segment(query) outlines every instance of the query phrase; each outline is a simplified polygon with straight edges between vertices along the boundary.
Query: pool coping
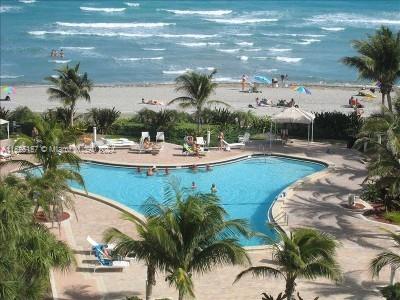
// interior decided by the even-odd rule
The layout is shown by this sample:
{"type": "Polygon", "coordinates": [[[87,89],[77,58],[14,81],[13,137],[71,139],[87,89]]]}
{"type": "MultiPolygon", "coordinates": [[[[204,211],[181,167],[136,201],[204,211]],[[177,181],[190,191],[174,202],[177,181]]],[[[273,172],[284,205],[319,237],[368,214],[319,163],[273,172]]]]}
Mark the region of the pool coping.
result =
{"type": "MultiPolygon", "coordinates": [[[[303,184],[311,182],[326,176],[332,171],[334,170],[335,166],[333,163],[326,160],[316,159],[303,156],[299,156],[287,155],[279,153],[271,153],[267,155],[265,153],[253,152],[254,153],[242,155],[224,160],[206,163],[196,164],[197,167],[215,166],[228,164],[243,160],[250,159],[256,157],[280,157],[289,159],[306,161],[324,165],[326,168],[299,179],[294,182],[281,191],[277,197],[273,201],[266,213],[266,222],[276,225],[277,229],[289,234],[289,229],[288,225],[278,221],[279,214],[286,213],[283,206],[285,199],[286,199],[293,194],[295,189],[303,184]]],[[[145,216],[133,209],[112,199],[92,193],[86,192],[80,189],[72,188],[71,189],[74,193],[95,200],[112,207],[124,213],[130,214],[143,220],[146,220],[145,216]]],[[[127,168],[148,167],[154,167],[154,165],[144,164],[135,165],[129,164],[122,164],[109,162],[105,163],[91,159],[83,160],[83,161],[88,163],[106,165],[110,166],[127,168]]],[[[244,246],[243,248],[247,251],[257,251],[272,248],[272,245],[261,245],[259,246],[244,246]]],[[[185,168],[189,168],[193,166],[193,164],[177,165],[159,165],[160,168],[180,169],[185,168]]]]}

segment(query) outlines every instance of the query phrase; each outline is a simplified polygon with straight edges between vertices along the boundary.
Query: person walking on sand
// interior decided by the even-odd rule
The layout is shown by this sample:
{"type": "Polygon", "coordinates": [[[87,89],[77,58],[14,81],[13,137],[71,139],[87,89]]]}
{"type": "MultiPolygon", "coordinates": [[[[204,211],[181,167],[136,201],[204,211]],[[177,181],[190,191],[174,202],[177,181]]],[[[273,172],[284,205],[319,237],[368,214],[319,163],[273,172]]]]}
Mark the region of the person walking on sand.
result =
{"type": "Polygon", "coordinates": [[[219,144],[218,146],[218,150],[222,150],[224,145],[224,133],[221,131],[218,136],[218,140],[219,144]]]}
{"type": "Polygon", "coordinates": [[[243,73],[241,80],[241,90],[244,91],[245,91],[246,84],[247,78],[248,77],[244,74],[243,73]]]}

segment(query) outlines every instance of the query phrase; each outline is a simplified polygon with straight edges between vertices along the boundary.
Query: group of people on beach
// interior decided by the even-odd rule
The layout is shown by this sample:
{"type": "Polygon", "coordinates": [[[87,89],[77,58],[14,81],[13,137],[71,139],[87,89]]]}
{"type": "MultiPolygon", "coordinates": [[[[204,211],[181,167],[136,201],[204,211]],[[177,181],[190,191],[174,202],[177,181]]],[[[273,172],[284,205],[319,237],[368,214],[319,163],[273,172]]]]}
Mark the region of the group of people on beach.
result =
{"type": "Polygon", "coordinates": [[[64,57],[64,53],[63,49],[61,49],[58,51],[54,49],[52,49],[50,55],[52,57],[58,57],[62,58],[64,57]]]}
{"type": "MultiPolygon", "coordinates": [[[[243,92],[247,91],[252,92],[252,87],[256,86],[255,85],[255,83],[251,83],[249,80],[249,79],[248,75],[244,74],[243,74],[241,78],[241,91],[243,92]],[[248,84],[249,88],[247,90],[247,86],[248,84]]],[[[288,74],[281,74],[280,77],[282,84],[282,86],[284,86],[284,82],[287,81],[288,81],[288,74]]],[[[279,82],[277,78],[272,78],[271,83],[272,83],[272,87],[277,87],[279,86],[279,82]]],[[[254,91],[257,92],[257,91],[258,90],[254,91]]]]}
{"type": "MultiPolygon", "coordinates": [[[[272,99],[262,98],[261,101],[259,97],[256,97],[255,102],[256,100],[256,106],[259,107],[263,107],[272,106],[274,105],[272,99]]],[[[277,102],[276,106],[279,107],[283,106],[284,107],[298,107],[298,106],[293,98],[291,98],[291,99],[288,103],[286,100],[282,99],[277,102]]],[[[250,104],[247,106],[250,108],[257,108],[250,104]]]]}

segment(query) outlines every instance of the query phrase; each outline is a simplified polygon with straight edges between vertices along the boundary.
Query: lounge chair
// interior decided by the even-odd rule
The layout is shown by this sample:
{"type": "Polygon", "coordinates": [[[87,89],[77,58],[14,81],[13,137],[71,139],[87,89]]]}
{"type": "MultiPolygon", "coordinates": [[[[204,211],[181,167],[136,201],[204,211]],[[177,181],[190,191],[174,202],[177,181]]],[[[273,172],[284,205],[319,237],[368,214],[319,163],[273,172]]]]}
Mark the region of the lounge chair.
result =
{"type": "Polygon", "coordinates": [[[156,135],[156,143],[159,142],[163,142],[165,141],[165,137],[164,132],[157,132],[156,135]]]}
{"type": "Polygon", "coordinates": [[[109,139],[101,138],[102,141],[108,146],[115,149],[125,149],[130,148],[136,145],[137,145],[137,143],[133,141],[129,140],[125,138],[113,139],[109,139]]]}
{"type": "Polygon", "coordinates": [[[188,155],[190,155],[194,153],[193,149],[186,143],[184,143],[183,146],[182,153],[188,155]]]}
{"type": "Polygon", "coordinates": [[[245,147],[245,143],[229,143],[224,140],[223,139],[223,143],[225,147],[226,152],[227,151],[230,151],[232,149],[241,149],[245,147]]]}
{"type": "Polygon", "coordinates": [[[248,143],[250,140],[250,133],[247,132],[243,135],[239,135],[238,138],[238,142],[241,143],[248,143]]]}
{"type": "Polygon", "coordinates": [[[149,132],[142,132],[141,135],[141,139],[145,140],[143,139],[148,138],[150,142],[150,136],[149,132]]]}
{"type": "Polygon", "coordinates": [[[95,256],[100,266],[96,265],[93,270],[95,273],[98,268],[117,269],[122,269],[129,266],[130,262],[129,261],[121,260],[114,260],[106,257],[105,253],[101,250],[101,247],[95,247],[95,256]]]}
{"type": "Polygon", "coordinates": [[[115,248],[115,245],[111,243],[112,244],[101,244],[92,239],[90,236],[87,236],[87,240],[92,247],[93,252],[95,248],[98,248],[105,247],[112,250],[113,249],[115,248]]]}

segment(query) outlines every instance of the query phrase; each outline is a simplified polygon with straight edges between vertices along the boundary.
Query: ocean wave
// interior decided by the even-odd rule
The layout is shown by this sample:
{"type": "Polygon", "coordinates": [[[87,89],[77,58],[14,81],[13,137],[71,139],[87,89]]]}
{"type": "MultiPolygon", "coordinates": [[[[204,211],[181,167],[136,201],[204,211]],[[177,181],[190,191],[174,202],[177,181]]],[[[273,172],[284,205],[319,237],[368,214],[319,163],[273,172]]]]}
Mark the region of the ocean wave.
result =
{"type": "Polygon", "coordinates": [[[234,53],[240,51],[240,49],[216,49],[217,51],[227,53],[234,53]]]}
{"type": "Polygon", "coordinates": [[[56,22],[57,25],[65,27],[69,27],[90,28],[107,28],[111,29],[132,28],[139,28],[137,27],[149,28],[162,27],[166,26],[175,25],[175,23],[165,23],[161,22],[155,23],[80,23],[60,22],[56,22]]]}
{"type": "Polygon", "coordinates": [[[161,9],[161,10],[176,14],[177,15],[203,15],[216,16],[220,16],[224,15],[229,14],[233,11],[231,10],[214,10],[210,11],[202,10],[177,10],[165,9],[161,9]]]}
{"type": "Polygon", "coordinates": [[[214,80],[212,81],[217,82],[237,82],[241,81],[239,79],[235,79],[231,77],[216,77],[212,79],[214,80]]]}
{"type": "Polygon", "coordinates": [[[388,25],[400,25],[400,20],[398,14],[394,14],[389,16],[386,15],[381,17],[372,17],[364,15],[353,13],[336,13],[332,14],[323,14],[314,16],[310,18],[305,18],[304,20],[309,22],[313,24],[320,24],[324,25],[339,24],[355,25],[357,26],[361,25],[365,26],[388,25]]]}
{"type": "Polygon", "coordinates": [[[268,48],[268,51],[275,52],[288,52],[293,50],[290,48],[268,48]]]}
{"type": "Polygon", "coordinates": [[[293,33],[262,33],[262,35],[267,36],[277,37],[282,36],[300,37],[324,37],[327,35],[321,34],[311,34],[293,33]]]}
{"type": "Polygon", "coordinates": [[[63,64],[71,62],[71,60],[48,60],[48,62],[50,62],[58,64],[63,64]]]}
{"type": "Polygon", "coordinates": [[[268,57],[260,56],[258,57],[253,57],[253,59],[260,60],[266,60],[270,58],[268,57]]]}
{"type": "Polygon", "coordinates": [[[0,75],[0,79],[14,79],[19,78],[25,76],[23,75],[0,75]]]}
{"type": "Polygon", "coordinates": [[[189,68],[182,70],[163,70],[162,73],[168,75],[181,75],[186,73],[187,72],[192,71],[192,69],[187,69],[189,68]]]}
{"type": "Polygon", "coordinates": [[[237,44],[235,45],[244,46],[252,46],[255,44],[251,42],[238,42],[234,44],[237,44]]]}
{"type": "Polygon", "coordinates": [[[294,42],[294,44],[303,45],[308,45],[314,43],[322,41],[318,39],[301,39],[301,42],[294,42]]]}
{"type": "Polygon", "coordinates": [[[236,19],[205,19],[206,21],[213,22],[221,24],[234,24],[238,25],[243,24],[265,23],[266,22],[276,22],[280,19],[273,18],[269,19],[265,18],[258,18],[250,19],[238,18],[236,19]]]}
{"type": "Polygon", "coordinates": [[[61,47],[59,48],[73,51],[78,51],[82,50],[84,51],[89,50],[93,50],[96,48],[94,47],[79,47],[71,46],[67,46],[65,47],[61,47]]]}
{"type": "Polygon", "coordinates": [[[238,36],[251,36],[254,34],[248,33],[236,33],[233,35],[238,36]]]}
{"type": "Polygon", "coordinates": [[[115,60],[120,61],[135,61],[152,60],[162,60],[165,58],[161,57],[140,57],[142,58],[137,57],[134,57],[130,58],[114,58],[115,60]]]}
{"type": "Polygon", "coordinates": [[[179,34],[158,34],[155,36],[166,38],[186,38],[201,39],[205,39],[210,38],[217,37],[217,34],[179,34]]]}
{"type": "Polygon", "coordinates": [[[31,4],[36,2],[36,0],[18,0],[18,2],[26,4],[31,4]]]}
{"type": "Polygon", "coordinates": [[[297,58],[289,57],[277,56],[275,59],[279,61],[290,63],[295,63],[299,62],[304,59],[302,58],[297,58]]]}
{"type": "Polygon", "coordinates": [[[140,3],[126,2],[124,2],[124,4],[130,7],[139,7],[140,5],[140,3]]]}
{"type": "Polygon", "coordinates": [[[249,52],[258,52],[262,50],[261,48],[252,48],[250,49],[243,49],[244,51],[249,52]]]}
{"type": "Polygon", "coordinates": [[[176,44],[188,47],[199,47],[216,46],[221,45],[221,43],[219,42],[192,42],[188,43],[182,42],[176,44]]]}
{"type": "Polygon", "coordinates": [[[112,13],[115,12],[122,12],[126,10],[126,8],[103,8],[89,7],[85,7],[81,6],[80,9],[83,11],[100,12],[112,13]]]}
{"type": "Polygon", "coordinates": [[[332,31],[336,32],[339,31],[343,31],[346,29],[342,27],[321,27],[322,30],[328,31],[332,31]]]}
{"type": "Polygon", "coordinates": [[[14,12],[19,10],[22,8],[18,6],[16,6],[0,5],[0,13],[14,12]]]}
{"type": "Polygon", "coordinates": [[[143,50],[148,51],[164,51],[167,49],[163,48],[143,48],[143,50]]]}
{"type": "Polygon", "coordinates": [[[245,55],[238,57],[241,61],[247,61],[248,60],[248,56],[243,56],[245,55]]]}
{"type": "Polygon", "coordinates": [[[213,71],[217,68],[213,67],[198,67],[195,69],[202,71],[213,71]]]}
{"type": "Polygon", "coordinates": [[[273,69],[263,69],[260,71],[264,72],[269,73],[277,72],[279,70],[275,68],[271,68],[273,69]]]}

